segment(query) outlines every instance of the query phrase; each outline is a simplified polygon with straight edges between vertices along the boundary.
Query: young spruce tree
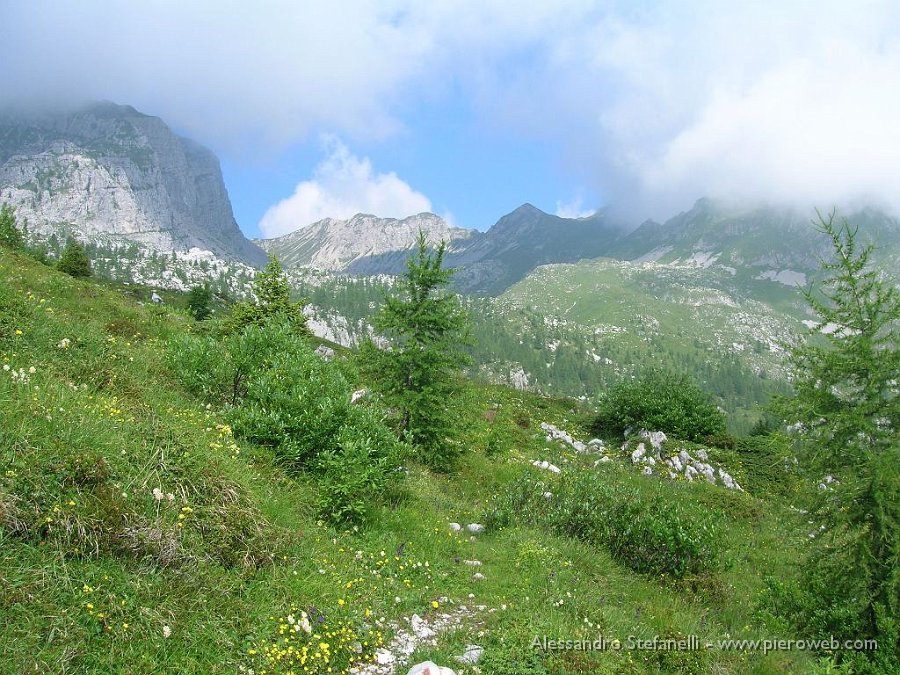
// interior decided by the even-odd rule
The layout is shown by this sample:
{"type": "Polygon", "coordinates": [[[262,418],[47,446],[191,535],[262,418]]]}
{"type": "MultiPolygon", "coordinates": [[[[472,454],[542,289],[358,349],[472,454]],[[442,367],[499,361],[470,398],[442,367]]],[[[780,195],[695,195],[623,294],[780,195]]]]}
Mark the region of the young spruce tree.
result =
{"type": "Polygon", "coordinates": [[[24,225],[21,231],[17,226],[15,215],[15,209],[5,202],[0,208],[0,245],[16,250],[21,250],[25,248],[24,234],[24,225]]]}
{"type": "Polygon", "coordinates": [[[900,350],[897,343],[900,324],[900,294],[895,286],[870,265],[872,247],[859,247],[856,228],[844,221],[836,223],[833,214],[818,217],[818,228],[831,239],[835,259],[822,265],[825,275],[820,294],[808,289],[804,296],[818,318],[808,341],[793,351],[796,397],[780,402],[785,420],[804,424],[799,451],[819,484],[815,499],[824,529],[815,537],[802,573],[802,601],[797,613],[803,627],[822,636],[832,635],[846,639],[876,638],[880,649],[868,653],[869,665],[859,665],[859,672],[880,672],[900,665],[900,456],[900,398],[900,350]]]}
{"type": "Polygon", "coordinates": [[[229,332],[239,332],[248,325],[263,326],[272,321],[281,321],[289,323],[294,333],[301,335],[310,335],[303,312],[303,302],[292,302],[290,298],[290,286],[282,266],[275,256],[271,256],[265,268],[256,275],[251,287],[256,301],[244,301],[234,306],[229,322],[229,332]]]}
{"type": "Polygon", "coordinates": [[[447,289],[455,270],[442,268],[447,242],[441,242],[434,251],[429,250],[425,233],[420,230],[415,250],[407,262],[407,271],[398,281],[374,321],[374,328],[389,342],[387,349],[380,349],[370,341],[361,348],[362,361],[375,388],[398,413],[400,430],[417,449],[421,459],[432,468],[445,471],[452,468],[458,453],[450,440],[453,425],[452,400],[459,387],[459,369],[470,360],[463,349],[469,341],[469,320],[456,295],[447,289]]]}
{"type": "Polygon", "coordinates": [[[57,269],[74,277],[89,277],[92,273],[90,260],[82,244],[73,238],[69,238],[57,264],[57,269]]]}
{"type": "Polygon", "coordinates": [[[192,287],[189,293],[188,304],[188,309],[190,313],[196,321],[203,321],[209,317],[212,311],[210,305],[212,298],[212,292],[208,284],[203,284],[192,287]]]}

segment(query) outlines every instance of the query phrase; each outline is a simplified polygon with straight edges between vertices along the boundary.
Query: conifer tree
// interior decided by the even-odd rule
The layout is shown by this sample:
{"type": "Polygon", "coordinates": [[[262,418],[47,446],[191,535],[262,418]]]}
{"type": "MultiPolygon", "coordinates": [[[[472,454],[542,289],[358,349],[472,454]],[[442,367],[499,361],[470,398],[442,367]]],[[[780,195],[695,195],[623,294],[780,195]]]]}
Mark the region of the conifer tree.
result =
{"type": "Polygon", "coordinates": [[[17,226],[15,215],[15,209],[5,202],[0,208],[0,245],[16,250],[21,250],[25,248],[24,233],[24,226],[21,231],[17,226]]]}
{"type": "Polygon", "coordinates": [[[89,277],[92,273],[90,261],[84,248],[77,240],[70,237],[65,247],[57,264],[57,269],[68,274],[73,277],[89,277]]]}
{"type": "Polygon", "coordinates": [[[211,313],[210,303],[212,299],[212,293],[208,284],[193,286],[189,294],[188,307],[190,314],[198,321],[202,321],[209,317],[211,313]]]}
{"type": "Polygon", "coordinates": [[[900,335],[900,292],[871,265],[872,246],[860,248],[856,228],[844,221],[836,223],[833,211],[828,217],[818,215],[818,228],[831,240],[835,259],[822,265],[825,275],[820,293],[807,289],[805,298],[818,317],[807,342],[793,351],[796,397],[781,402],[779,408],[786,421],[803,423],[800,451],[818,484],[815,501],[824,529],[817,535],[801,576],[806,606],[799,611],[801,625],[822,635],[878,639],[880,648],[869,657],[894,666],[900,665],[900,467],[900,383],[900,335]]]}
{"type": "Polygon", "coordinates": [[[452,400],[459,387],[458,370],[470,360],[463,349],[469,340],[469,320],[456,295],[447,289],[455,270],[442,268],[447,245],[442,241],[433,252],[429,249],[425,233],[420,230],[415,250],[407,262],[407,271],[397,282],[374,321],[374,328],[388,341],[387,349],[380,349],[370,341],[363,345],[361,354],[364,370],[368,370],[373,385],[398,412],[400,430],[418,450],[422,460],[434,468],[444,470],[451,469],[458,453],[449,441],[452,430],[452,400]]]}
{"type": "Polygon", "coordinates": [[[230,322],[232,330],[236,332],[249,325],[262,326],[273,320],[288,322],[296,334],[310,335],[303,312],[303,302],[292,302],[290,298],[290,287],[285,273],[281,264],[275,256],[271,256],[265,268],[255,276],[251,289],[256,300],[238,303],[233,310],[230,322]]]}

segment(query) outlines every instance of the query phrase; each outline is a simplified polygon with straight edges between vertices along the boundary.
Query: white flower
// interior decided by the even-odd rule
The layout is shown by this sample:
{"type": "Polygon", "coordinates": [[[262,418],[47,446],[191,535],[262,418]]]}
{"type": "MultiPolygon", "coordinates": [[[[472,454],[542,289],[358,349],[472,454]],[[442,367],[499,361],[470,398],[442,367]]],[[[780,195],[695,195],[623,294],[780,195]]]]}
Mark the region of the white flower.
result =
{"type": "Polygon", "coordinates": [[[164,496],[163,492],[158,488],[153,488],[152,492],[153,496],[156,501],[163,501],[161,500],[165,497],[164,496]]]}
{"type": "Polygon", "coordinates": [[[303,616],[300,621],[299,624],[303,631],[308,634],[311,634],[312,628],[309,619],[305,616],[303,616]]]}
{"type": "Polygon", "coordinates": [[[170,637],[172,632],[170,627],[168,625],[164,625],[162,630],[164,639],[165,638],[169,638],[170,637]]]}
{"type": "Polygon", "coordinates": [[[70,346],[71,342],[69,338],[64,338],[58,343],[57,347],[61,349],[66,349],[70,346]]]}
{"type": "Polygon", "coordinates": [[[33,366],[31,366],[28,371],[31,374],[35,374],[36,372],[36,368],[33,366]]]}
{"type": "Polygon", "coordinates": [[[7,372],[10,371],[10,367],[9,364],[4,364],[3,366],[3,370],[7,372]]]}

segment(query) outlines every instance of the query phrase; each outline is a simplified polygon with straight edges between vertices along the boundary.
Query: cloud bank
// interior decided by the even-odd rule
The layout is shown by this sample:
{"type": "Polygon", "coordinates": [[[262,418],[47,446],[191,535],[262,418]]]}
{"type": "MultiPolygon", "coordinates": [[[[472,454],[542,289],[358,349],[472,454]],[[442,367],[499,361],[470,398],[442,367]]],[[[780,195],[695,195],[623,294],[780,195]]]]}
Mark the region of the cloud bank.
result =
{"type": "Polygon", "coordinates": [[[900,140],[896,120],[900,102],[900,4],[893,0],[799,2],[694,0],[606,1],[403,0],[323,2],[149,1],[129,4],[105,0],[68,3],[34,0],[0,7],[0,99],[6,101],[108,98],[157,114],[220,152],[275,152],[327,132],[371,143],[394,141],[410,122],[410,111],[463,97],[480,124],[498,134],[553,142],[576,184],[590,184],[610,201],[660,213],[682,206],[703,195],[729,199],[789,201],[824,206],[856,199],[875,199],[900,210],[900,140]]]}
{"type": "Polygon", "coordinates": [[[394,173],[375,173],[368,158],[359,158],[352,154],[344,144],[332,137],[326,140],[327,157],[315,167],[313,179],[299,183],[292,195],[270,208],[263,217],[259,226],[264,237],[269,238],[280,236],[328,217],[346,219],[358,213],[366,213],[397,218],[432,210],[431,202],[426,196],[414,190],[394,173]]]}

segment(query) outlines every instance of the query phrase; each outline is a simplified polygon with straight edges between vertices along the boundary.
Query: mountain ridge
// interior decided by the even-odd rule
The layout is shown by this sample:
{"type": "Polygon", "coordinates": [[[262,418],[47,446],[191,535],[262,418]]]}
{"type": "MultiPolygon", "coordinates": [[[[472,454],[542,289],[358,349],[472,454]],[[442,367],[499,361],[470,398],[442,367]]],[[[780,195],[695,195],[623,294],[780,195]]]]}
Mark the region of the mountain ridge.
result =
{"type": "Polygon", "coordinates": [[[217,157],[197,142],[176,135],[160,118],[139,112],[132,107],[102,101],[73,110],[36,113],[9,110],[0,116],[0,189],[4,201],[11,203],[33,231],[45,236],[74,234],[81,237],[109,242],[135,242],[160,251],[203,249],[225,258],[261,265],[266,256],[243,236],[236,223],[217,157]]]}

